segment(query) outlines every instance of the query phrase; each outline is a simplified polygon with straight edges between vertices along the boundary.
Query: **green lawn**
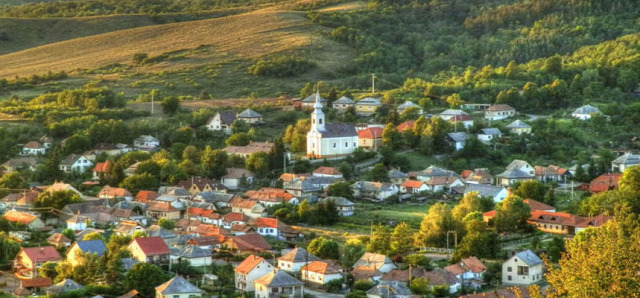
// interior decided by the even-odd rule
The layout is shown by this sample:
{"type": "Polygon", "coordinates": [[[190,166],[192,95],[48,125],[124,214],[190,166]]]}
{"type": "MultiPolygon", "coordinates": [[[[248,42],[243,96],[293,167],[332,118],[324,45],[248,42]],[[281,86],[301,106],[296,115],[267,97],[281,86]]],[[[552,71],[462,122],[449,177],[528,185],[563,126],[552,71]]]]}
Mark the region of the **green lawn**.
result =
{"type": "Polygon", "coordinates": [[[333,227],[332,229],[355,233],[365,234],[369,233],[371,224],[376,224],[380,223],[386,225],[392,221],[408,223],[412,228],[418,229],[423,218],[432,202],[424,203],[406,203],[389,205],[383,204],[356,202],[356,208],[355,215],[348,217],[341,218],[340,222],[333,227]]]}
{"type": "Polygon", "coordinates": [[[417,171],[422,170],[430,166],[430,165],[434,165],[439,164],[439,161],[432,156],[426,156],[418,152],[409,152],[407,153],[400,153],[399,155],[405,156],[409,161],[409,170],[413,171],[417,171]]]}

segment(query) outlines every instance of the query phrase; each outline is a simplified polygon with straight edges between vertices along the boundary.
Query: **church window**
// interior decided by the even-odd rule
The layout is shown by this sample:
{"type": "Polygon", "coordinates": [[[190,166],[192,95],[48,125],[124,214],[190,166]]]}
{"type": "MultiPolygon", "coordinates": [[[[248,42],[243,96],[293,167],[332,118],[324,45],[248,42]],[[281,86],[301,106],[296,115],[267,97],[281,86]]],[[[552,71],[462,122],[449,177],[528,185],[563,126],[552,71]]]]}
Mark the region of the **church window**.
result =
{"type": "Polygon", "coordinates": [[[322,119],[317,120],[319,121],[319,124],[322,124],[322,119]]]}
{"type": "Polygon", "coordinates": [[[333,143],[333,148],[337,148],[337,143],[333,143]]]}
{"type": "Polygon", "coordinates": [[[345,148],[348,147],[348,142],[345,142],[345,148]]]}
{"type": "Polygon", "coordinates": [[[313,124],[315,124],[315,119],[312,120],[313,124]]]}

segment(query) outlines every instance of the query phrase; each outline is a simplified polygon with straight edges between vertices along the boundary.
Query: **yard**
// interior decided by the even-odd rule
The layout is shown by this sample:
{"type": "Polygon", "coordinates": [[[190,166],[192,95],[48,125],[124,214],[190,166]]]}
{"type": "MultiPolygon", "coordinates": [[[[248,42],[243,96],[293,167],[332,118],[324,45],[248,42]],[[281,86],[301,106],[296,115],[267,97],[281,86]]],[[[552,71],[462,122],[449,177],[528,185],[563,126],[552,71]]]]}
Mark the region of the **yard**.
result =
{"type": "Polygon", "coordinates": [[[409,152],[405,153],[401,153],[399,154],[405,157],[409,160],[409,171],[419,171],[424,169],[432,165],[437,165],[442,163],[434,156],[426,156],[418,152],[409,152]]]}

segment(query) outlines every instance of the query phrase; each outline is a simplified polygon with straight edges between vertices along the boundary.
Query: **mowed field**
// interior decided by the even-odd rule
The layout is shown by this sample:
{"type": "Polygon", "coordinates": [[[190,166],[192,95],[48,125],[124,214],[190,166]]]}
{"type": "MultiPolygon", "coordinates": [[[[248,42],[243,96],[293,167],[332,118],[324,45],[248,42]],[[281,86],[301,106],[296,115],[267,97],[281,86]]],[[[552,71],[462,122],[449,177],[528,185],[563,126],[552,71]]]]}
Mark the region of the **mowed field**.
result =
{"type": "Polygon", "coordinates": [[[214,51],[224,53],[238,59],[251,59],[274,53],[294,50],[308,46],[316,39],[322,38],[314,33],[314,29],[302,12],[285,12],[263,10],[243,14],[206,20],[150,26],[123,30],[87,37],[54,43],[0,56],[0,78],[12,78],[17,75],[23,76],[48,72],[69,71],[76,69],[90,69],[113,63],[129,63],[135,53],[146,53],[150,56],[187,49],[192,49],[202,45],[211,46],[214,51]]]}

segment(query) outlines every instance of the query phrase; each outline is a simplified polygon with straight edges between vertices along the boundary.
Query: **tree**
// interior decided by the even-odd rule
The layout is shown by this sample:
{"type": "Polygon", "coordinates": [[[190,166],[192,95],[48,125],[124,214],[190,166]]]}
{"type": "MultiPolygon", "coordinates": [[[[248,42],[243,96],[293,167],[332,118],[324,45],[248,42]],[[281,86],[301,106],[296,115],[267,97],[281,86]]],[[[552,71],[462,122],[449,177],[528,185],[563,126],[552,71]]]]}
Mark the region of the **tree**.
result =
{"type": "Polygon", "coordinates": [[[112,234],[109,238],[109,240],[106,246],[109,252],[110,256],[118,255],[121,252],[126,250],[127,245],[131,242],[132,238],[131,236],[125,235],[116,234],[112,234]]]}
{"type": "Polygon", "coordinates": [[[542,68],[543,71],[547,73],[554,74],[559,74],[562,70],[562,58],[561,56],[557,54],[553,56],[546,59],[542,68]]]}
{"type": "Polygon", "coordinates": [[[365,245],[361,241],[357,239],[349,239],[341,249],[340,260],[340,264],[346,267],[350,267],[354,265],[361,256],[365,253],[366,249],[365,245]]]}
{"type": "Polygon", "coordinates": [[[455,108],[460,106],[460,105],[464,103],[464,102],[459,94],[455,93],[453,93],[453,94],[447,97],[446,101],[449,105],[451,108],[455,108]]]}
{"type": "Polygon", "coordinates": [[[425,278],[416,278],[410,281],[410,289],[413,294],[420,295],[426,295],[430,293],[430,288],[429,281],[425,278]]]}
{"type": "Polygon", "coordinates": [[[522,198],[531,199],[545,203],[553,204],[553,202],[547,202],[547,193],[550,189],[542,183],[536,180],[527,180],[522,182],[521,182],[513,192],[516,195],[522,198]]]}
{"type": "Polygon", "coordinates": [[[306,218],[310,213],[311,211],[311,209],[307,200],[306,199],[302,201],[298,207],[297,213],[299,218],[302,219],[306,218]]]}
{"type": "Polygon", "coordinates": [[[482,221],[482,213],[475,211],[475,212],[468,214],[464,219],[465,228],[466,232],[459,245],[454,252],[453,257],[454,260],[459,260],[471,256],[475,256],[481,258],[494,258],[499,250],[500,249],[498,245],[499,237],[495,232],[489,230],[487,224],[482,221]]]}
{"type": "Polygon", "coordinates": [[[416,267],[422,267],[428,270],[431,269],[431,260],[423,255],[424,254],[416,253],[415,254],[411,254],[404,257],[403,260],[406,264],[411,266],[415,268],[416,267]]]}
{"type": "Polygon", "coordinates": [[[164,98],[160,105],[161,105],[163,112],[163,113],[171,115],[175,114],[179,109],[180,107],[180,101],[178,98],[174,97],[167,97],[165,98],[164,98]]]}
{"type": "Polygon", "coordinates": [[[251,127],[243,120],[235,120],[231,125],[231,130],[235,133],[247,133],[250,129],[251,127]]]}
{"type": "Polygon", "coordinates": [[[625,169],[625,170],[618,184],[619,189],[624,192],[636,193],[640,193],[640,167],[629,167],[625,169]]]}
{"type": "Polygon", "coordinates": [[[394,149],[399,147],[400,143],[400,138],[401,136],[397,129],[393,123],[388,123],[385,127],[382,134],[382,144],[386,146],[389,146],[394,149]]]}
{"type": "MultiPolygon", "coordinates": [[[[443,203],[436,203],[430,207],[428,212],[422,220],[419,232],[415,236],[416,245],[425,246],[446,247],[448,236],[448,232],[452,231],[456,231],[459,237],[461,236],[463,231],[461,223],[457,221],[453,218],[451,206],[443,203]]],[[[449,242],[451,247],[452,242],[449,242]]]]}
{"type": "Polygon", "coordinates": [[[225,142],[225,145],[230,146],[245,146],[249,144],[252,140],[252,138],[248,133],[244,132],[233,133],[225,142]]]}
{"type": "Polygon", "coordinates": [[[5,174],[0,178],[0,187],[4,188],[13,189],[22,189],[27,187],[28,186],[25,179],[21,176],[19,172],[13,172],[5,174]]]}
{"type": "Polygon", "coordinates": [[[168,230],[173,230],[175,227],[175,222],[166,218],[160,218],[158,221],[158,225],[168,230]]]}
{"type": "Polygon", "coordinates": [[[391,249],[391,239],[390,234],[384,226],[380,224],[377,224],[372,227],[373,233],[372,231],[372,236],[367,246],[367,251],[372,252],[378,253],[386,255],[391,249]]]}
{"type": "Polygon", "coordinates": [[[46,192],[40,193],[34,203],[34,207],[39,208],[46,208],[48,207],[59,210],[63,209],[67,204],[82,202],[81,196],[77,193],[73,191],[69,190],[64,191],[46,192]]]}
{"type": "Polygon", "coordinates": [[[351,200],[355,199],[354,198],[354,194],[352,186],[351,188],[351,183],[347,182],[334,182],[334,183],[328,186],[327,189],[327,196],[342,197],[351,200]]]}
{"type": "Polygon", "coordinates": [[[85,235],[82,240],[84,241],[93,240],[100,240],[105,241],[105,239],[100,232],[93,232],[85,235]]]}
{"type": "Polygon", "coordinates": [[[171,278],[163,272],[160,268],[152,264],[146,263],[138,263],[133,266],[132,269],[127,272],[125,276],[125,286],[127,290],[136,289],[142,296],[153,296],[155,293],[155,287],[169,280],[171,278]]]}
{"type": "Polygon", "coordinates": [[[55,262],[49,261],[41,265],[38,272],[41,277],[47,277],[53,279],[51,280],[55,280],[57,276],[57,272],[56,269],[59,263],[55,262]]]}
{"type": "Polygon", "coordinates": [[[133,239],[140,238],[144,238],[149,236],[147,232],[145,231],[136,231],[132,236],[133,239]]]}
{"type": "Polygon", "coordinates": [[[160,177],[160,172],[162,168],[160,164],[157,162],[153,160],[147,160],[139,163],[136,169],[136,174],[142,174],[147,173],[159,179],[160,177]]]}
{"type": "Polygon", "coordinates": [[[501,232],[510,232],[526,230],[529,225],[527,222],[530,216],[530,206],[523,202],[523,199],[512,194],[496,205],[496,214],[494,219],[494,226],[501,232]]]}
{"type": "Polygon", "coordinates": [[[390,246],[392,251],[396,254],[402,254],[406,253],[410,251],[412,247],[413,237],[413,232],[410,228],[409,225],[404,222],[400,222],[395,228],[391,236],[391,241],[390,246]]]}
{"type": "Polygon", "coordinates": [[[380,182],[384,182],[389,181],[388,175],[388,171],[385,165],[381,163],[377,163],[379,164],[374,165],[372,169],[368,172],[365,174],[365,178],[369,181],[380,182]]]}
{"type": "Polygon", "coordinates": [[[227,152],[220,150],[214,150],[208,145],[202,153],[201,162],[203,167],[208,176],[217,179],[219,179],[226,174],[226,165],[229,158],[227,152]]]}
{"type": "Polygon", "coordinates": [[[550,297],[634,297],[640,290],[640,263],[640,229],[627,230],[616,220],[611,220],[601,227],[595,228],[589,228],[578,234],[571,240],[566,243],[567,253],[563,255],[559,262],[560,267],[555,267],[546,260],[549,273],[545,276],[551,285],[550,297]]]}
{"type": "Polygon", "coordinates": [[[459,204],[454,207],[452,211],[453,218],[459,221],[462,221],[466,215],[475,211],[482,211],[481,202],[477,192],[469,192],[464,195],[459,204]]]}
{"type": "Polygon", "coordinates": [[[312,240],[309,244],[307,248],[308,252],[319,257],[323,259],[332,259],[336,260],[339,259],[340,255],[339,249],[339,245],[336,241],[322,237],[319,237],[312,240]]]}
{"type": "Polygon", "coordinates": [[[75,241],[76,235],[74,230],[69,228],[67,228],[61,231],[62,236],[63,235],[72,241],[75,241]]]}
{"type": "Polygon", "coordinates": [[[299,119],[295,125],[290,125],[286,128],[285,133],[283,139],[284,142],[290,145],[290,149],[295,152],[306,152],[306,136],[310,129],[311,125],[310,119],[299,119]]]}
{"type": "Polygon", "coordinates": [[[157,178],[148,173],[144,173],[142,174],[136,174],[125,178],[119,185],[119,187],[124,188],[128,190],[133,194],[137,194],[141,190],[156,190],[159,186],[159,182],[157,178]]]}
{"type": "Polygon", "coordinates": [[[312,218],[309,222],[322,225],[332,225],[336,223],[340,218],[339,213],[333,200],[325,200],[317,204],[312,210],[312,218]]]}
{"type": "Polygon", "coordinates": [[[264,152],[255,152],[248,157],[245,162],[246,169],[254,173],[259,177],[264,177],[270,173],[269,163],[267,158],[267,154],[264,152]]]}

